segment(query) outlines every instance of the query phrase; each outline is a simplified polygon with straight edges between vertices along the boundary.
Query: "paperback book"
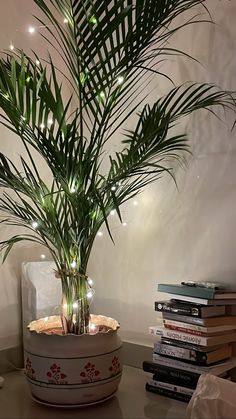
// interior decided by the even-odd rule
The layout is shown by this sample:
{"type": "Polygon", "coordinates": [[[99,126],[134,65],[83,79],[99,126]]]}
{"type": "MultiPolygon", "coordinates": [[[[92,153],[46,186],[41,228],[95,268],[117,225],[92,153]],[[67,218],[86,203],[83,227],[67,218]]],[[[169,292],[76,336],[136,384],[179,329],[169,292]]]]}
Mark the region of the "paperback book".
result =
{"type": "Polygon", "coordinates": [[[207,327],[207,326],[194,325],[187,323],[171,320],[167,319],[163,319],[163,321],[164,327],[170,329],[195,334],[200,336],[203,335],[213,335],[226,333],[230,331],[235,331],[236,329],[236,325],[231,325],[211,326],[207,327]]]}
{"type": "Polygon", "coordinates": [[[189,371],[170,366],[158,364],[154,362],[148,361],[143,361],[143,370],[147,372],[151,373],[155,375],[155,380],[165,382],[190,388],[195,389],[200,375],[200,373],[189,371]]]}
{"type": "Polygon", "coordinates": [[[229,343],[236,341],[236,332],[222,334],[215,336],[198,336],[190,333],[186,333],[174,330],[171,330],[161,326],[154,326],[149,328],[149,333],[159,335],[169,339],[190,343],[197,345],[204,346],[209,346],[218,345],[222,344],[229,343]]]}
{"type": "Polygon", "coordinates": [[[182,360],[188,363],[205,366],[207,366],[226,359],[230,358],[232,355],[232,345],[229,344],[221,345],[219,347],[209,351],[204,350],[200,347],[195,347],[191,345],[186,344],[179,346],[173,341],[163,340],[162,342],[158,342],[154,344],[154,354],[158,354],[164,356],[179,360],[182,360]]]}
{"type": "Polygon", "coordinates": [[[213,375],[218,376],[223,373],[230,370],[236,366],[236,358],[231,358],[230,360],[224,361],[223,361],[212,366],[200,366],[194,365],[180,361],[175,359],[162,356],[158,354],[154,353],[153,356],[153,362],[157,364],[158,365],[176,368],[181,369],[179,370],[184,370],[187,372],[197,373],[198,374],[209,373],[213,375]]]}
{"type": "Polygon", "coordinates": [[[146,390],[150,392],[154,393],[167,397],[177,400],[182,401],[187,403],[190,401],[191,397],[191,395],[180,393],[166,389],[162,388],[159,388],[148,383],[146,383],[146,390]]]}
{"type": "MultiPolygon", "coordinates": [[[[190,396],[194,393],[194,389],[192,389],[185,387],[180,386],[169,383],[163,382],[153,379],[152,379],[148,381],[148,384],[158,388],[161,388],[176,392],[189,395],[190,396]]],[[[154,376],[155,378],[155,375],[154,376]]]]}

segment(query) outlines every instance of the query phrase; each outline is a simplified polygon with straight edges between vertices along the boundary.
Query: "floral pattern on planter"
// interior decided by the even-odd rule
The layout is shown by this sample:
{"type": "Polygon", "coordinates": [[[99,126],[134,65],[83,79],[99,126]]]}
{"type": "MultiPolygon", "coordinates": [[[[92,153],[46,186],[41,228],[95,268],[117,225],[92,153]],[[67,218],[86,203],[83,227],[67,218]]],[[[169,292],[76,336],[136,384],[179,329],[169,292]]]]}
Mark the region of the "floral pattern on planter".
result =
{"type": "Polygon", "coordinates": [[[32,367],[32,363],[30,359],[28,358],[27,358],[25,366],[25,370],[26,376],[33,380],[36,380],[36,376],[35,371],[32,367]]]}
{"type": "Polygon", "coordinates": [[[109,370],[111,374],[111,376],[115,376],[116,375],[120,372],[121,372],[121,365],[119,361],[119,358],[116,356],[114,356],[112,361],[112,365],[109,368],[109,370]]]}
{"type": "Polygon", "coordinates": [[[82,371],[80,374],[81,378],[81,382],[84,383],[93,382],[97,381],[101,379],[101,377],[99,377],[100,373],[100,371],[96,370],[95,365],[90,362],[88,362],[84,367],[85,371],[82,371]]]}
{"type": "Polygon", "coordinates": [[[48,383],[53,384],[67,384],[67,381],[63,379],[67,377],[68,376],[61,372],[61,367],[54,363],[50,368],[50,371],[47,372],[48,382],[48,383]]]}

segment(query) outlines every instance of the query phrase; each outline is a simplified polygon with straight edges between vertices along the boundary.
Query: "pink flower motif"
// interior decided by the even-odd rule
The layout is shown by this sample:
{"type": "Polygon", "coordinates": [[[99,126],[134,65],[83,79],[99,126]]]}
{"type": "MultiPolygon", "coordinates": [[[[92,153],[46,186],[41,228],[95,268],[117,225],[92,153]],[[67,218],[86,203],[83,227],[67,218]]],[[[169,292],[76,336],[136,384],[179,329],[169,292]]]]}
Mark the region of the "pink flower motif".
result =
{"type": "Polygon", "coordinates": [[[116,356],[115,355],[112,361],[112,365],[109,368],[110,373],[111,371],[111,376],[117,375],[120,371],[121,373],[121,365],[119,361],[119,358],[116,356]]]}
{"type": "Polygon", "coordinates": [[[81,372],[80,375],[82,377],[81,382],[84,383],[92,382],[97,381],[101,379],[99,376],[101,372],[95,369],[95,364],[93,364],[90,362],[88,362],[84,367],[84,371],[81,372]]]}
{"type": "Polygon", "coordinates": [[[48,378],[48,382],[51,384],[67,384],[67,381],[63,380],[68,376],[62,373],[61,372],[61,367],[57,365],[54,363],[50,368],[50,372],[49,370],[46,374],[48,378]]]}

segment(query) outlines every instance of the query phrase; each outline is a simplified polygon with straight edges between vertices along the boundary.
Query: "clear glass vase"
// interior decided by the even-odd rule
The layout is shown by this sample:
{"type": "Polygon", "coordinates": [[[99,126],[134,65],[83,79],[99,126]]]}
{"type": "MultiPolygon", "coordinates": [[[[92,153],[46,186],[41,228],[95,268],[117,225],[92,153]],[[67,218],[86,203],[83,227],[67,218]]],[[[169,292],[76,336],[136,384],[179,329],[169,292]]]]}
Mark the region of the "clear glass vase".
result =
{"type": "Polygon", "coordinates": [[[70,333],[79,335],[89,332],[89,323],[90,315],[89,300],[88,293],[90,289],[87,276],[83,275],[78,272],[72,271],[74,272],[68,272],[60,273],[62,286],[62,310],[61,314],[63,330],[65,334],[70,333]]]}

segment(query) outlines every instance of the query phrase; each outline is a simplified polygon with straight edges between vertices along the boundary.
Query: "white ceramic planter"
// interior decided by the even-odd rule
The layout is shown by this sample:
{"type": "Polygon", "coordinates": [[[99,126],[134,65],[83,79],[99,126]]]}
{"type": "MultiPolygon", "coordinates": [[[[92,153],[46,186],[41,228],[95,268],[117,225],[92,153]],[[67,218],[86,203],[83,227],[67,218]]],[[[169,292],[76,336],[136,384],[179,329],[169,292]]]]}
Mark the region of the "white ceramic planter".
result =
{"type": "MultiPolygon", "coordinates": [[[[106,399],[114,394],[118,387],[121,377],[122,370],[121,355],[121,341],[117,332],[119,324],[113,319],[102,316],[95,316],[100,318],[100,323],[108,326],[112,326],[112,330],[102,333],[100,332],[92,335],[86,334],[78,336],[76,335],[50,335],[46,333],[40,333],[35,331],[35,326],[40,323],[45,323],[44,319],[30,323],[29,328],[25,351],[25,366],[27,378],[33,398],[40,402],[60,406],[74,406],[92,404],[106,399]]],[[[55,319],[55,316],[48,319],[55,319]]]]}

